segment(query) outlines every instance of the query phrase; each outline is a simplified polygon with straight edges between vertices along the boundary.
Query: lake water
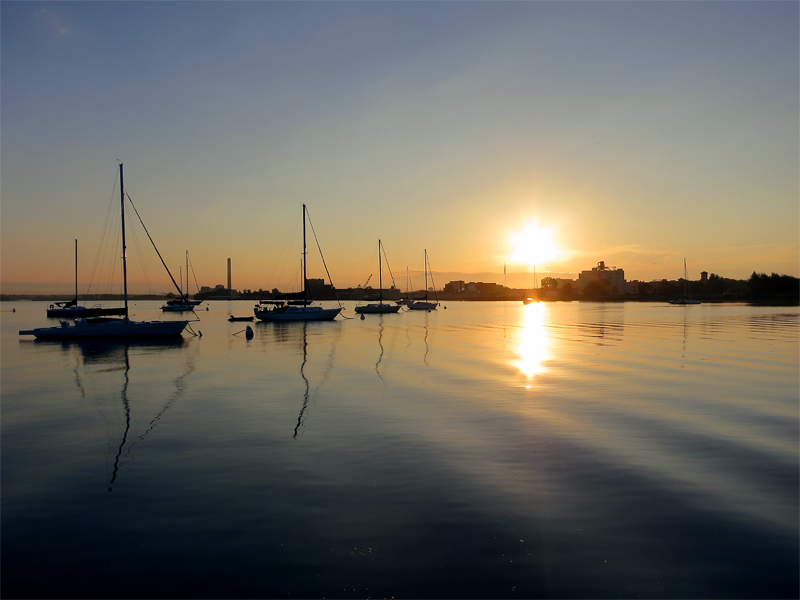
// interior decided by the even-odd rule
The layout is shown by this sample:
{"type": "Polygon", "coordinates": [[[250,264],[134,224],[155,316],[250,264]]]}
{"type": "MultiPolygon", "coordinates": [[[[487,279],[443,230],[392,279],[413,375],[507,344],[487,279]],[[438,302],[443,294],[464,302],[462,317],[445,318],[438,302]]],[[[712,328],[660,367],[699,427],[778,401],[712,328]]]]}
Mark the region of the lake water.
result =
{"type": "MultiPolygon", "coordinates": [[[[254,339],[235,334],[248,324],[227,322],[227,314],[252,315],[252,302],[213,302],[181,342],[157,345],[37,342],[17,336],[17,330],[46,325],[44,302],[2,304],[2,597],[300,597],[797,598],[800,572],[799,477],[800,318],[798,309],[733,305],[675,306],[632,303],[445,303],[446,309],[320,323],[254,324],[254,339]]],[[[138,303],[139,318],[153,317],[149,303],[138,303]]]]}

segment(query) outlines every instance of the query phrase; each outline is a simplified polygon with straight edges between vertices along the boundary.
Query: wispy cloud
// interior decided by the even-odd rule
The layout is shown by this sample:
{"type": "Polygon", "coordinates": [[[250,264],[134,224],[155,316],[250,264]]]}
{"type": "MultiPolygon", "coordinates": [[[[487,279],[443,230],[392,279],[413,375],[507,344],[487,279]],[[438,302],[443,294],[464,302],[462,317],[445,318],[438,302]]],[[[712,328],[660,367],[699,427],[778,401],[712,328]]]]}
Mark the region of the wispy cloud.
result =
{"type": "Polygon", "coordinates": [[[658,248],[648,247],[638,244],[626,244],[628,245],[607,246],[603,246],[597,249],[587,250],[571,250],[567,252],[572,256],[594,256],[600,254],[607,254],[611,255],[618,254],[628,254],[650,256],[667,256],[673,253],[668,250],[658,248]]]}
{"type": "Polygon", "coordinates": [[[800,244],[794,243],[783,243],[779,244],[768,244],[752,245],[730,246],[713,248],[713,250],[723,250],[727,251],[732,250],[745,250],[760,249],[783,250],[787,250],[800,249],[800,244]]]}
{"type": "Polygon", "coordinates": [[[65,36],[69,34],[70,30],[63,22],[59,15],[51,10],[44,8],[42,8],[36,11],[36,14],[39,19],[49,27],[53,29],[59,36],[65,36]]]}

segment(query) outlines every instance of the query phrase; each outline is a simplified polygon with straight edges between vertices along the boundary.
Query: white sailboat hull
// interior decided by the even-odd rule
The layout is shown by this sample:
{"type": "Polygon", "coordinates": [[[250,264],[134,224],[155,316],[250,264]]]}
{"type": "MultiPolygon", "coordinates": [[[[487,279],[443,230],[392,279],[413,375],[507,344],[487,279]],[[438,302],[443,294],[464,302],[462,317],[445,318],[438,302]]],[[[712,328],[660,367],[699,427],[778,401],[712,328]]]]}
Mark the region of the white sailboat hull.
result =
{"type": "Polygon", "coordinates": [[[154,321],[100,320],[96,321],[84,319],[79,319],[72,325],[66,321],[62,321],[59,327],[42,328],[20,331],[19,335],[32,335],[39,339],[89,339],[112,338],[156,338],[180,335],[189,321],[154,321]]]}
{"type": "Polygon", "coordinates": [[[343,310],[341,307],[331,308],[325,308],[313,306],[287,306],[287,307],[275,309],[259,309],[257,306],[254,310],[255,316],[259,319],[266,322],[307,321],[322,321],[333,320],[343,310]]]}

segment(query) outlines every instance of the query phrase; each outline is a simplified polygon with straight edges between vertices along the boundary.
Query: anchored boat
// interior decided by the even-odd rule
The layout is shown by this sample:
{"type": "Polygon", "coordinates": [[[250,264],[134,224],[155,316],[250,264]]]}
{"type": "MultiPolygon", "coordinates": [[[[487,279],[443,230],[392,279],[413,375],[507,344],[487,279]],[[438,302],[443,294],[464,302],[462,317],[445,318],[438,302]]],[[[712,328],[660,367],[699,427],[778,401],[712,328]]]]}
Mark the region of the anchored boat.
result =
{"type": "Polygon", "coordinates": [[[19,335],[32,335],[39,339],[77,339],[100,338],[157,338],[180,335],[183,330],[188,324],[188,320],[164,321],[133,321],[128,318],[127,267],[125,228],[125,199],[126,195],[123,180],[123,166],[121,162],[119,168],[120,173],[122,249],[123,273],[123,291],[125,315],[121,320],[108,317],[88,318],[80,318],[71,324],[67,321],[61,321],[60,326],[19,331],[19,335]]]}

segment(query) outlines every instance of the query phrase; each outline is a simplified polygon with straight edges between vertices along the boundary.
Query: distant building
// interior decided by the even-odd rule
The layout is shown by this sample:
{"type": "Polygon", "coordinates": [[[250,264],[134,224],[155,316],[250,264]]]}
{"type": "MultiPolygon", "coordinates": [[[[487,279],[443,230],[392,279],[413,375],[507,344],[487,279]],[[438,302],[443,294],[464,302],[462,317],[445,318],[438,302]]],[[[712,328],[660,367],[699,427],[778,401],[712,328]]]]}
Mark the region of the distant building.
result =
{"type": "Polygon", "coordinates": [[[625,287],[624,270],[606,266],[604,261],[600,261],[597,266],[588,271],[582,271],[579,276],[578,280],[579,288],[579,293],[583,294],[589,285],[596,282],[608,282],[612,294],[621,295],[625,293],[625,287]]]}
{"type": "Polygon", "coordinates": [[[443,293],[454,294],[464,293],[467,294],[484,294],[488,295],[497,294],[505,290],[505,288],[496,283],[490,282],[465,282],[461,279],[456,281],[451,281],[444,286],[443,293]]]}
{"type": "MultiPolygon", "coordinates": [[[[627,295],[638,295],[643,290],[639,287],[646,282],[644,282],[638,280],[626,281],[624,284],[624,293],[627,295]]],[[[645,284],[649,286],[651,284],[645,284]]]]}
{"type": "Polygon", "coordinates": [[[701,274],[701,282],[703,282],[704,283],[708,281],[708,272],[704,271],[702,271],[701,274]]]}
{"type": "Polygon", "coordinates": [[[320,278],[315,278],[313,279],[306,279],[306,289],[309,295],[316,299],[322,300],[323,299],[336,299],[336,292],[333,286],[325,283],[324,279],[320,278]]]}
{"type": "Polygon", "coordinates": [[[458,280],[456,281],[451,281],[444,285],[443,291],[446,293],[463,293],[465,290],[465,282],[462,280],[458,280]]]}

